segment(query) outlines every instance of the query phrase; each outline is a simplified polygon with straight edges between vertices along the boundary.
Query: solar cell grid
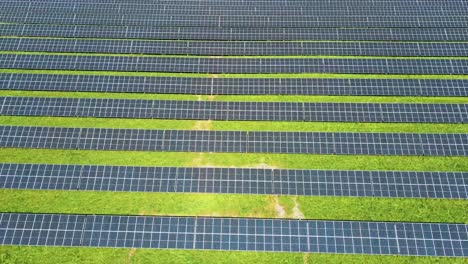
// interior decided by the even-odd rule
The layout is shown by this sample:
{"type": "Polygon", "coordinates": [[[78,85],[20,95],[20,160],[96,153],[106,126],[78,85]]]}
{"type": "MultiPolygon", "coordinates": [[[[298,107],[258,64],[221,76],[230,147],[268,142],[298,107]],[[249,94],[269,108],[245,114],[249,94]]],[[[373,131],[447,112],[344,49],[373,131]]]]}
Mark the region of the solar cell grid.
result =
{"type": "Polygon", "coordinates": [[[405,17],[383,16],[342,16],[300,17],[292,16],[288,17],[280,16],[276,17],[262,16],[202,16],[162,15],[155,17],[151,15],[138,15],[137,17],[130,15],[101,14],[98,16],[86,14],[75,14],[71,16],[68,14],[51,14],[45,16],[32,12],[28,14],[10,14],[0,13],[0,21],[7,23],[50,24],[83,25],[137,26],[180,27],[211,27],[242,28],[246,27],[255,28],[263,28],[267,27],[278,28],[300,28],[329,27],[333,28],[348,27],[355,28],[359,27],[424,28],[430,27],[435,28],[459,28],[468,26],[468,18],[464,17],[417,17],[409,16],[405,17]]]}
{"type": "Polygon", "coordinates": [[[81,98],[51,98],[29,97],[0,97],[1,106],[0,115],[21,116],[104,117],[113,118],[146,118],[169,119],[210,120],[242,120],[265,121],[307,121],[330,122],[412,122],[453,123],[466,123],[468,114],[466,104],[378,104],[356,103],[304,103],[282,102],[227,102],[205,101],[155,100],[103,99],[81,98]]]}
{"type": "Polygon", "coordinates": [[[27,5],[0,3],[0,13],[14,13],[18,14],[30,12],[39,12],[43,14],[62,14],[66,13],[71,14],[98,14],[102,12],[107,12],[113,14],[126,14],[139,15],[148,14],[159,15],[163,14],[180,15],[246,15],[257,16],[261,15],[278,16],[289,16],[287,15],[306,17],[313,15],[322,16],[352,15],[387,16],[410,16],[408,15],[437,17],[446,16],[465,16],[468,7],[455,6],[413,6],[409,8],[406,6],[396,6],[389,8],[382,8],[382,6],[369,5],[345,6],[316,5],[314,8],[302,9],[292,6],[282,6],[280,10],[275,6],[258,6],[254,7],[241,5],[232,5],[226,6],[212,5],[208,8],[200,5],[166,5],[162,6],[158,5],[129,5],[123,4],[101,5],[95,4],[53,3],[31,3],[27,5]]]}
{"type": "Polygon", "coordinates": [[[28,164],[0,164],[0,188],[17,189],[70,190],[157,192],[221,193],[260,194],[330,196],[386,197],[430,198],[463,199],[468,198],[468,174],[453,172],[413,172],[391,171],[336,171],[261,169],[221,168],[148,167],[114,166],[69,165],[28,164]]]}
{"type": "MultiPolygon", "coordinates": [[[[191,55],[273,55],[376,56],[468,56],[468,34],[467,3],[461,0],[441,1],[367,0],[346,1],[264,0],[158,0],[154,1],[104,0],[99,2],[86,0],[5,0],[0,3],[0,21],[25,24],[0,24],[0,36],[91,38],[107,38],[115,40],[0,38],[0,50],[15,51],[191,55]],[[255,40],[383,41],[379,42],[249,42],[255,40]],[[178,40],[150,42],[140,39],[178,40]],[[207,40],[185,42],[179,40],[207,40]]],[[[268,251],[468,257],[468,225],[460,224],[365,222],[193,217],[165,217],[0,213],[0,245],[25,245],[268,251]]],[[[0,188],[17,189],[162,192],[220,193],[375,197],[468,199],[468,175],[464,172],[337,171],[258,169],[150,167],[29,164],[0,164],[0,188]]],[[[351,133],[211,131],[157,130],[0,126],[0,147],[96,150],[325,154],[335,155],[468,156],[468,134],[351,133]]],[[[380,104],[217,102],[56,98],[0,97],[0,115],[60,116],[218,120],[373,122],[421,122],[464,123],[468,121],[467,104],[380,104]]],[[[25,74],[0,73],[0,89],[74,91],[207,94],[395,95],[404,96],[468,96],[468,79],[233,79],[25,74]]],[[[183,58],[116,56],[65,56],[0,54],[0,64],[7,69],[206,73],[310,73],[389,74],[468,74],[468,59],[339,59],[335,58],[297,59],[183,58]]]]}
{"type": "Polygon", "coordinates": [[[340,59],[331,58],[287,59],[268,58],[258,59],[247,58],[243,59],[231,58],[183,58],[116,56],[84,56],[46,55],[0,54],[0,62],[5,69],[28,69],[73,70],[146,72],[172,72],[195,73],[317,73],[394,74],[468,74],[468,60],[462,59],[458,60],[444,59],[352,59],[348,58],[340,59]]]}
{"type": "MultiPolygon", "coordinates": [[[[190,5],[197,6],[218,5],[223,6],[242,5],[242,6],[246,5],[254,7],[259,6],[270,6],[274,5],[281,6],[308,6],[323,5],[328,6],[332,5],[343,6],[347,6],[362,5],[367,6],[371,5],[380,6],[404,6],[408,7],[429,6],[427,7],[436,6],[466,6],[466,2],[462,1],[455,1],[453,0],[448,2],[443,5],[438,1],[435,0],[431,1],[418,2],[398,1],[377,1],[373,0],[355,1],[350,2],[346,1],[282,1],[205,1],[195,1],[161,1],[148,3],[144,1],[131,2],[127,1],[106,1],[102,2],[80,1],[77,2],[73,1],[73,4],[101,5],[118,4],[138,6],[152,6],[156,5],[167,6],[173,5],[178,6],[185,6],[190,5]]],[[[43,0],[36,3],[46,3],[69,4],[69,1],[62,1],[56,0],[52,1],[48,0],[43,0]]],[[[8,3],[23,3],[27,5],[34,2],[32,1],[5,1],[8,3]]]]}
{"type": "Polygon", "coordinates": [[[0,90],[25,90],[58,91],[102,92],[143,93],[182,94],[208,94],[212,95],[223,94],[274,94],[297,95],[388,95],[411,96],[468,96],[468,80],[458,79],[350,79],[318,79],[312,78],[308,79],[298,78],[260,78],[256,79],[242,78],[213,78],[165,77],[119,76],[93,75],[64,75],[42,74],[22,74],[0,73],[0,90]]]}
{"type": "Polygon", "coordinates": [[[468,134],[420,134],[398,133],[331,133],[309,132],[263,132],[163,130],[111,129],[89,128],[33,127],[8,126],[0,126],[0,147],[7,148],[35,148],[58,149],[155,151],[202,152],[276,153],[332,154],[345,155],[415,155],[438,156],[468,156],[468,134]]]}
{"type": "Polygon", "coordinates": [[[464,41],[468,40],[468,29],[464,28],[386,28],[376,29],[372,28],[360,29],[305,28],[265,28],[261,29],[257,28],[223,28],[163,27],[117,27],[54,25],[32,25],[2,24],[0,27],[0,33],[2,36],[59,37],[133,39],[188,40],[296,40],[350,40],[405,41],[464,41]]]}
{"type": "Polygon", "coordinates": [[[286,7],[279,9],[272,7],[264,7],[252,8],[247,6],[217,7],[207,8],[203,6],[177,6],[165,8],[155,8],[147,7],[135,9],[130,7],[124,8],[116,6],[95,7],[83,8],[73,8],[68,4],[65,9],[53,5],[49,7],[42,5],[38,7],[11,7],[0,4],[0,7],[4,7],[0,12],[0,17],[7,18],[18,18],[22,15],[31,18],[39,18],[35,12],[42,10],[46,14],[54,18],[63,18],[75,15],[78,19],[83,18],[96,19],[99,13],[107,9],[108,13],[103,17],[110,18],[118,17],[123,18],[131,18],[131,16],[138,15],[144,20],[151,20],[150,14],[164,17],[173,16],[180,16],[180,18],[193,18],[198,15],[215,16],[219,16],[227,18],[242,17],[250,16],[259,19],[265,16],[288,18],[301,18],[305,20],[310,20],[316,17],[320,17],[337,18],[341,16],[350,17],[368,17],[373,18],[380,15],[388,18],[392,17],[398,20],[399,19],[411,16],[422,18],[438,18],[442,17],[453,18],[462,18],[464,13],[468,8],[441,8],[437,7],[431,8],[410,8],[405,7],[397,8],[382,9],[382,7],[346,7],[342,9],[330,7],[318,7],[309,10],[299,9],[295,7],[286,7]]]}
{"type": "Polygon", "coordinates": [[[101,215],[71,215],[19,214],[1,213],[0,218],[0,231],[5,234],[1,244],[6,245],[86,246],[101,247],[158,248],[267,251],[372,254],[393,254],[423,256],[439,256],[462,257],[467,256],[465,244],[467,243],[467,225],[457,224],[370,222],[253,219],[234,218],[129,216],[101,215]]]}
{"type": "Polygon", "coordinates": [[[167,41],[110,40],[55,39],[0,38],[0,50],[11,51],[54,52],[108,53],[131,54],[206,55],[338,55],[361,56],[468,56],[468,43],[387,43],[347,42],[244,42],[238,41],[234,42],[180,41],[171,42],[167,41]]]}

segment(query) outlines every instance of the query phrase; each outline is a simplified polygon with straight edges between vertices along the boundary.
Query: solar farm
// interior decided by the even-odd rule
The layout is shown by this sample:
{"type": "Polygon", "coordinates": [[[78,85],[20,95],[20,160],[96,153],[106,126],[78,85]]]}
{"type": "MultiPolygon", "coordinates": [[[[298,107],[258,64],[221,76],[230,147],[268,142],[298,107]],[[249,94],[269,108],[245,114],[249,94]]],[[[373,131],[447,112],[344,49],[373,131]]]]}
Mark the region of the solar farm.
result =
{"type": "Polygon", "coordinates": [[[466,263],[468,256],[468,1],[464,0],[29,0],[0,0],[0,263],[364,263],[466,263]]]}

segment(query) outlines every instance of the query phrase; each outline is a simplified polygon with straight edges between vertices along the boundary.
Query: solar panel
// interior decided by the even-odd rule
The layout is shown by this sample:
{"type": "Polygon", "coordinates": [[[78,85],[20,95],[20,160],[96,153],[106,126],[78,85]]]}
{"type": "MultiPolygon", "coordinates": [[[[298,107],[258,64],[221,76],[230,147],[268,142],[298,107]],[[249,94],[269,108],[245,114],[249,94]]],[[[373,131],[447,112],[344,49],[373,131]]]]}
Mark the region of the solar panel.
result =
{"type": "Polygon", "coordinates": [[[319,55],[376,56],[468,56],[468,43],[417,43],[393,42],[389,43],[377,42],[284,42],[256,42],[238,41],[234,42],[216,41],[152,41],[130,40],[101,40],[67,39],[7,38],[0,38],[0,50],[9,51],[54,52],[108,53],[131,54],[197,55],[244,56],[253,55],[319,55]]]}
{"type": "Polygon", "coordinates": [[[334,40],[343,41],[347,40],[378,41],[468,41],[468,28],[366,28],[355,29],[347,28],[253,28],[219,28],[169,27],[133,27],[129,26],[119,27],[86,26],[56,25],[38,25],[0,24],[0,35],[5,36],[56,37],[89,38],[132,39],[186,40],[256,40],[260,41],[304,40],[334,40]]]}
{"type": "Polygon", "coordinates": [[[279,195],[328,196],[425,198],[468,199],[468,173],[448,172],[415,172],[393,171],[336,171],[314,170],[254,169],[246,168],[201,168],[179,167],[143,167],[121,166],[67,165],[37,164],[0,164],[0,188],[15,189],[64,190],[155,192],[202,193],[274,194],[279,195]]]}
{"type": "Polygon", "coordinates": [[[0,62],[5,69],[30,69],[104,71],[153,72],[213,73],[342,73],[365,74],[460,74],[468,74],[468,60],[464,59],[453,60],[449,59],[364,59],[344,58],[340,59],[330,58],[311,58],[301,59],[297,58],[291,59],[266,58],[262,59],[254,58],[243,59],[233,58],[209,58],[155,57],[120,56],[42,55],[0,54],[0,62]]]}
{"type": "Polygon", "coordinates": [[[356,79],[276,78],[208,78],[129,76],[89,75],[27,74],[0,73],[0,90],[64,91],[95,92],[140,93],[175,94],[238,95],[244,94],[255,95],[269,94],[296,95],[361,95],[365,96],[380,95],[411,96],[468,96],[468,80],[464,79],[356,79]]]}
{"type": "Polygon", "coordinates": [[[335,122],[394,122],[407,123],[412,122],[427,123],[468,123],[468,104],[379,104],[357,103],[306,103],[284,102],[235,102],[160,100],[103,99],[83,98],[2,97],[0,98],[0,114],[14,116],[45,116],[78,117],[136,118],[204,120],[298,121],[335,122]]]}
{"type": "Polygon", "coordinates": [[[226,152],[249,153],[290,153],[319,154],[356,155],[414,155],[437,156],[468,156],[468,134],[420,134],[398,133],[333,133],[311,132],[262,132],[226,131],[156,130],[85,128],[37,127],[6,126],[0,126],[0,147],[7,148],[35,148],[58,149],[103,150],[158,151],[193,152],[226,152]]]}
{"type": "Polygon", "coordinates": [[[182,15],[140,15],[136,16],[130,15],[101,13],[98,17],[94,14],[75,14],[71,16],[68,14],[60,14],[50,13],[46,16],[33,12],[25,14],[7,13],[0,13],[0,21],[7,23],[48,24],[85,25],[137,26],[180,27],[225,27],[229,28],[236,27],[264,28],[268,27],[277,28],[303,28],[326,27],[378,27],[385,28],[389,27],[394,28],[425,28],[429,27],[436,28],[451,28],[468,27],[468,18],[464,17],[434,17],[430,16],[424,17],[417,17],[409,16],[405,17],[383,16],[342,16],[300,17],[292,16],[288,17],[282,16],[275,17],[265,16],[226,16],[214,15],[216,16],[182,15]]]}
{"type": "Polygon", "coordinates": [[[466,244],[468,243],[468,225],[460,224],[415,223],[393,222],[369,222],[259,219],[251,218],[171,217],[143,216],[39,214],[1,213],[0,218],[0,232],[4,234],[0,244],[5,245],[86,246],[90,247],[135,248],[156,248],[257,251],[306,252],[363,254],[378,254],[464,257],[468,256],[466,244]]]}
{"type": "MultiPolygon", "coordinates": [[[[355,1],[303,1],[257,1],[225,1],[164,1],[150,2],[150,3],[143,1],[102,1],[98,2],[80,1],[69,3],[69,1],[59,0],[49,1],[51,0],[43,0],[41,1],[37,1],[36,4],[43,3],[55,3],[59,5],[70,4],[77,4],[81,5],[85,4],[93,6],[117,4],[117,5],[142,7],[149,6],[227,6],[248,6],[252,7],[263,6],[273,6],[286,7],[290,6],[294,7],[309,6],[331,6],[335,5],[338,9],[339,7],[358,6],[384,6],[421,7],[443,6],[458,7],[464,7],[468,4],[462,0],[457,1],[453,0],[446,3],[441,4],[440,1],[432,0],[425,0],[424,2],[416,1],[378,1],[373,0],[355,1]]],[[[20,3],[27,4],[35,1],[7,1],[11,3],[20,3]]]]}
{"type": "MultiPolygon", "coordinates": [[[[468,96],[468,78],[438,79],[432,75],[468,75],[468,2],[464,0],[256,0],[100,0],[2,0],[0,5],[0,64],[5,73],[19,70],[76,71],[77,75],[0,73],[0,90],[72,91],[205,94],[372,95],[422,96],[468,96]],[[430,79],[364,79],[211,78],[150,77],[137,72],[265,74],[275,73],[376,74],[413,75],[430,79]],[[248,56],[311,56],[307,57],[242,58],[248,56]],[[103,71],[96,75],[80,75],[82,71],[103,71]],[[136,76],[108,76],[109,72],[136,76]],[[82,53],[71,55],[46,53],[82,53]],[[94,57],[90,53],[109,54],[94,57]],[[237,56],[230,59],[215,56],[237,56]]],[[[0,245],[21,245],[218,250],[363,254],[453,257],[468,257],[468,224],[343,221],[237,218],[93,215],[0,213],[0,245]]],[[[156,167],[32,164],[0,164],[0,189],[36,190],[246,194],[443,199],[468,199],[468,172],[358,171],[228,168],[156,167]]],[[[334,155],[438,156],[468,156],[468,134],[273,132],[258,131],[160,130],[0,126],[0,148],[87,150],[311,154],[334,155]]],[[[164,119],[341,122],[468,123],[467,104],[396,104],[188,101],[73,98],[0,97],[0,115],[164,119]]]]}
{"type": "Polygon", "coordinates": [[[353,16],[365,16],[374,17],[378,16],[391,17],[443,17],[452,16],[463,17],[468,9],[468,5],[464,6],[413,6],[411,9],[406,6],[393,6],[390,8],[382,8],[382,6],[369,5],[365,6],[359,5],[340,6],[322,5],[315,5],[314,8],[303,9],[296,6],[284,6],[280,8],[276,5],[262,5],[253,7],[246,5],[213,5],[209,7],[201,5],[149,5],[107,4],[103,5],[87,4],[77,3],[79,4],[68,3],[64,6],[63,4],[41,2],[39,7],[35,2],[27,5],[14,3],[2,3],[2,8],[0,14],[6,15],[19,14],[28,14],[33,16],[39,12],[47,16],[52,15],[71,15],[76,14],[80,16],[93,17],[106,11],[105,15],[111,14],[118,15],[134,15],[146,17],[151,14],[157,16],[163,15],[188,16],[211,16],[216,15],[228,17],[233,16],[250,16],[254,17],[267,16],[276,17],[293,16],[306,18],[310,18],[315,16],[322,17],[353,16]]]}
{"type": "Polygon", "coordinates": [[[411,6],[411,9],[407,6],[397,5],[390,8],[383,8],[377,5],[349,5],[345,6],[333,5],[322,5],[319,3],[312,8],[298,8],[297,6],[285,5],[280,8],[276,5],[261,5],[253,7],[248,5],[216,5],[216,2],[208,8],[203,5],[172,5],[171,3],[163,5],[114,4],[90,3],[86,4],[82,3],[62,3],[44,2],[42,3],[30,2],[28,3],[0,3],[0,12],[5,13],[19,13],[35,12],[48,15],[54,13],[62,14],[67,13],[72,14],[76,13],[83,14],[101,14],[104,12],[114,14],[131,14],[136,15],[145,14],[162,15],[160,14],[183,15],[236,15],[240,14],[248,16],[257,16],[261,15],[280,16],[288,15],[295,16],[336,16],[340,15],[345,16],[359,15],[380,16],[430,16],[434,17],[447,16],[465,16],[467,9],[459,6],[411,6]]]}

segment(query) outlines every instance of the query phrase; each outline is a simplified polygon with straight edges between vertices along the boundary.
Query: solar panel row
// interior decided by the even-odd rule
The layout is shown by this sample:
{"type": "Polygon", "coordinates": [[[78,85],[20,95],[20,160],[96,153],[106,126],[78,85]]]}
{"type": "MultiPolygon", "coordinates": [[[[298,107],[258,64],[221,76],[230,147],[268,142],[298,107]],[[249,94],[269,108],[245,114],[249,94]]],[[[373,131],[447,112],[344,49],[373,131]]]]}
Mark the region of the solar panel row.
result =
{"type": "MultiPolygon", "coordinates": [[[[155,0],[150,2],[142,0],[36,0],[0,0],[0,36],[12,36],[16,38],[0,38],[0,50],[17,51],[191,55],[295,55],[392,56],[467,56],[468,26],[467,1],[406,0],[155,0]],[[325,40],[386,41],[390,43],[257,42],[183,42],[178,40],[325,40]],[[22,39],[32,37],[139,39],[133,40],[110,40],[22,39]],[[177,42],[148,42],[140,39],[177,40],[177,42]],[[398,41],[428,41],[428,43],[406,43],[398,41]],[[434,43],[438,41],[457,41],[461,43],[434,43]]],[[[468,224],[459,224],[317,221],[196,217],[95,216],[87,215],[0,213],[0,245],[26,245],[233,250],[468,257],[468,224]]],[[[336,171],[215,168],[148,167],[31,164],[0,164],[0,188],[21,189],[217,193],[468,199],[468,173],[462,172],[336,171]]],[[[373,155],[468,156],[468,134],[342,133],[150,130],[82,128],[0,126],[0,147],[87,150],[332,154],[345,155],[373,155]]],[[[372,122],[421,122],[466,123],[468,119],[466,104],[365,104],[162,101],[103,99],[0,97],[0,115],[13,115],[238,120],[372,122]]],[[[237,79],[15,74],[0,74],[0,89],[49,90],[65,91],[172,92],[215,94],[248,94],[407,95],[466,96],[468,80],[237,79]]],[[[183,58],[116,56],[80,56],[13,54],[0,54],[0,65],[5,69],[212,73],[321,73],[408,74],[468,74],[468,59],[356,59],[320,58],[298,59],[183,58]]]]}
{"type": "Polygon", "coordinates": [[[269,58],[247,58],[243,59],[235,58],[207,58],[165,57],[109,56],[63,55],[35,55],[13,54],[0,54],[0,63],[4,69],[25,69],[103,71],[152,72],[212,73],[333,73],[378,74],[468,74],[468,60],[463,59],[359,59],[345,58],[341,59],[329,58],[289,58],[285,59],[269,58]]]}
{"type": "Polygon", "coordinates": [[[256,95],[268,94],[297,95],[356,95],[365,96],[380,95],[411,96],[468,96],[468,80],[464,79],[357,79],[275,78],[201,78],[179,77],[122,76],[102,75],[78,75],[46,74],[22,74],[0,73],[0,90],[62,91],[97,92],[139,93],[180,94],[200,94],[211,95],[230,94],[239,95],[243,94],[256,95]]]}
{"type": "Polygon", "coordinates": [[[315,221],[259,219],[195,217],[167,217],[98,215],[30,214],[1,213],[0,218],[0,233],[3,238],[0,243],[4,245],[88,246],[97,247],[159,248],[219,250],[231,250],[340,253],[357,254],[397,254],[402,255],[468,257],[468,225],[456,224],[377,222],[315,221]]]}
{"type": "Polygon", "coordinates": [[[214,41],[151,41],[129,40],[101,40],[67,39],[5,38],[0,38],[0,50],[9,51],[54,52],[108,53],[125,54],[152,54],[185,55],[235,55],[239,56],[248,55],[320,55],[375,56],[468,56],[468,43],[436,43],[392,42],[388,43],[378,42],[261,42],[252,42],[238,41],[234,42],[214,41]]]}
{"type": "MultiPolygon", "coordinates": [[[[414,21],[410,18],[417,18],[421,21],[440,21],[444,18],[450,21],[451,17],[455,21],[464,21],[463,11],[468,11],[468,8],[446,10],[430,9],[413,9],[409,10],[406,8],[393,9],[369,8],[347,8],[342,10],[317,8],[310,11],[293,9],[272,9],[260,10],[254,9],[244,6],[240,9],[235,7],[232,9],[227,10],[223,7],[219,9],[206,9],[206,7],[181,8],[180,6],[162,9],[158,8],[149,13],[151,9],[129,10],[119,10],[112,6],[108,13],[102,14],[104,18],[111,20],[115,20],[119,18],[124,20],[130,19],[136,15],[140,18],[136,21],[158,21],[155,16],[161,17],[164,21],[169,17],[176,17],[180,20],[200,18],[197,16],[206,16],[210,18],[220,17],[224,19],[248,18],[253,20],[262,21],[267,17],[271,19],[270,21],[286,20],[297,21],[301,19],[307,21],[318,21],[323,18],[334,19],[338,21],[341,16],[352,21],[362,21],[358,18],[368,17],[372,21],[377,21],[376,18],[382,16],[389,21],[414,21]],[[189,10],[193,10],[192,14],[189,10]]],[[[43,9],[46,15],[56,19],[64,19],[68,17],[74,21],[80,21],[86,19],[90,21],[94,21],[100,17],[96,10],[90,8],[89,12],[78,12],[74,10],[71,12],[54,12],[56,7],[54,5],[54,9],[43,9]]],[[[23,16],[24,19],[39,19],[40,17],[37,12],[41,9],[33,8],[29,11],[18,8],[12,10],[17,12],[11,12],[6,9],[0,10],[0,17],[7,19],[18,19],[23,16]]]]}
{"type": "Polygon", "coordinates": [[[0,36],[56,37],[97,38],[126,39],[148,39],[171,40],[257,40],[261,41],[304,40],[343,40],[382,41],[468,41],[468,28],[463,28],[363,28],[359,29],[343,28],[249,28],[221,28],[169,27],[132,27],[126,26],[122,27],[84,26],[86,25],[76,26],[68,25],[0,24],[0,36]]]}
{"type": "Polygon", "coordinates": [[[363,16],[307,17],[309,18],[290,16],[291,17],[247,16],[203,16],[161,15],[157,16],[149,15],[141,15],[135,16],[131,15],[105,14],[94,15],[86,14],[56,14],[52,13],[47,16],[34,12],[24,14],[18,14],[0,13],[0,22],[7,23],[47,24],[84,25],[138,26],[175,27],[223,27],[227,28],[236,27],[242,28],[246,27],[253,28],[317,28],[328,27],[337,28],[346,27],[350,28],[367,27],[396,28],[453,28],[468,27],[468,17],[416,17],[410,16],[406,17],[384,16],[363,16]]]}
{"type": "Polygon", "coordinates": [[[252,6],[238,5],[222,6],[216,5],[212,6],[192,5],[185,6],[177,5],[149,5],[105,4],[103,5],[99,4],[48,3],[29,3],[25,4],[9,3],[0,3],[0,13],[9,13],[24,14],[28,12],[35,12],[49,15],[54,13],[61,14],[65,13],[72,14],[102,14],[102,12],[113,14],[130,14],[134,15],[147,14],[159,15],[163,14],[180,15],[236,15],[241,14],[247,16],[257,16],[261,15],[276,16],[299,16],[303,17],[318,16],[351,16],[355,15],[362,16],[424,16],[438,17],[445,16],[464,16],[468,10],[468,7],[452,6],[416,6],[409,8],[406,6],[401,6],[382,8],[382,6],[365,6],[361,5],[353,6],[328,6],[318,5],[311,8],[305,8],[301,9],[296,6],[283,6],[279,9],[278,6],[257,6],[252,8],[252,6]]]}
{"type": "Polygon", "coordinates": [[[380,104],[358,103],[307,103],[285,102],[225,102],[203,101],[161,100],[102,99],[86,98],[52,98],[30,97],[0,97],[0,115],[21,116],[45,116],[78,117],[134,118],[175,119],[198,120],[236,120],[267,121],[306,121],[329,122],[382,122],[405,123],[415,122],[424,123],[468,123],[468,104],[380,104]]]}
{"type": "Polygon", "coordinates": [[[235,131],[215,131],[165,130],[113,129],[97,128],[28,127],[15,126],[0,126],[0,147],[7,148],[35,148],[58,149],[103,150],[156,151],[199,152],[273,153],[333,154],[342,155],[414,155],[437,156],[468,156],[468,134],[420,134],[398,133],[333,133],[311,132],[257,132],[235,131]]]}
{"type": "Polygon", "coordinates": [[[202,168],[109,166],[75,165],[26,164],[0,164],[0,188],[17,189],[69,190],[118,191],[149,192],[223,193],[331,196],[382,197],[438,198],[453,199],[468,199],[468,173],[448,172],[413,172],[391,171],[339,171],[305,170],[257,169],[229,168],[202,168]]]}
{"type": "Polygon", "coordinates": [[[15,3],[28,4],[36,2],[36,4],[43,3],[72,4],[103,5],[117,4],[135,6],[157,6],[161,5],[166,6],[172,5],[173,6],[217,6],[215,5],[228,7],[234,5],[245,5],[253,7],[276,6],[293,6],[297,7],[304,6],[328,6],[335,5],[339,7],[358,6],[389,6],[393,7],[398,6],[413,7],[452,6],[467,6],[466,2],[462,0],[453,0],[444,2],[443,4],[436,0],[415,1],[393,0],[379,0],[345,1],[331,0],[309,1],[292,1],[288,0],[280,1],[261,1],[263,0],[249,1],[245,0],[239,1],[214,1],[216,0],[208,1],[184,0],[172,1],[154,1],[150,2],[144,1],[121,1],[107,0],[96,2],[85,0],[74,1],[62,0],[17,1],[5,0],[6,3],[15,3]]]}

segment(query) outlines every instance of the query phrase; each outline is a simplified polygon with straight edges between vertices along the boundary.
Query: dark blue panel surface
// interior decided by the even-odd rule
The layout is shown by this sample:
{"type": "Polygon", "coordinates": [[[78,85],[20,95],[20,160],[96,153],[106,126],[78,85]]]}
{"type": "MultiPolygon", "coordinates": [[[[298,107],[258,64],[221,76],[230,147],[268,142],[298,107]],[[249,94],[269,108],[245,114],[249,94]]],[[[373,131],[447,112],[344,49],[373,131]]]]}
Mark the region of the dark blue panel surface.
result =
{"type": "Polygon", "coordinates": [[[382,122],[405,123],[417,122],[422,123],[428,122],[433,123],[468,123],[468,112],[466,104],[373,104],[351,103],[304,103],[282,102],[228,102],[167,100],[163,101],[119,99],[60,98],[14,97],[0,97],[0,115],[21,116],[48,116],[71,117],[141,118],[199,120],[283,121],[341,122],[382,122]]]}
{"type": "Polygon", "coordinates": [[[274,7],[272,6],[289,7],[287,6],[297,7],[306,6],[304,7],[317,6],[334,6],[343,8],[350,6],[368,7],[369,6],[393,6],[414,7],[451,6],[455,7],[468,5],[462,0],[452,0],[442,3],[436,0],[412,1],[411,2],[402,0],[365,0],[351,1],[329,0],[325,1],[321,0],[309,1],[302,0],[302,1],[297,0],[293,1],[285,0],[258,0],[254,1],[238,0],[234,1],[226,0],[209,0],[197,1],[199,0],[173,1],[167,0],[163,1],[161,0],[149,2],[142,0],[135,1],[107,0],[96,2],[85,0],[74,1],[71,3],[67,0],[40,0],[36,1],[24,0],[10,0],[5,3],[20,3],[26,6],[30,3],[42,4],[43,3],[57,3],[58,5],[73,4],[82,5],[84,4],[94,6],[105,5],[107,6],[117,4],[128,6],[166,6],[170,5],[177,6],[219,6],[223,7],[238,6],[249,6],[253,8],[259,6],[263,7],[267,6],[274,7]]]}
{"type": "Polygon", "coordinates": [[[70,190],[157,192],[266,194],[291,195],[375,197],[441,198],[450,199],[468,199],[468,174],[455,172],[415,172],[393,171],[340,171],[306,170],[256,169],[232,168],[205,168],[159,167],[107,166],[75,165],[26,164],[0,164],[0,188],[17,189],[70,190]]]}
{"type": "Polygon", "coordinates": [[[26,14],[16,13],[0,13],[0,21],[6,23],[43,24],[84,25],[119,26],[141,26],[145,27],[149,26],[162,27],[201,27],[246,28],[340,28],[344,27],[357,28],[363,28],[367,27],[382,28],[459,28],[468,27],[468,18],[461,16],[457,17],[449,16],[442,17],[434,16],[417,17],[413,16],[400,17],[390,16],[341,16],[337,14],[330,16],[310,16],[306,17],[288,16],[271,16],[267,15],[259,16],[252,16],[240,14],[235,16],[219,15],[199,15],[195,14],[175,15],[166,14],[156,15],[139,14],[139,16],[123,14],[114,14],[102,13],[98,15],[94,14],[83,13],[73,14],[64,14],[50,13],[46,16],[35,11],[26,14]]]}
{"type": "Polygon", "coordinates": [[[322,16],[351,16],[356,15],[379,16],[417,16],[421,17],[428,16],[434,17],[449,16],[464,16],[468,10],[468,6],[458,6],[450,5],[450,1],[445,3],[449,5],[412,5],[411,2],[407,2],[408,6],[392,4],[391,8],[382,8],[382,5],[377,5],[370,3],[366,5],[354,2],[352,4],[343,2],[335,3],[317,2],[313,8],[299,8],[293,5],[283,5],[279,2],[275,1],[275,5],[258,5],[254,7],[247,5],[253,2],[250,1],[243,5],[238,5],[230,2],[225,5],[221,5],[217,2],[211,3],[208,9],[206,5],[200,5],[200,1],[195,5],[187,3],[183,5],[173,2],[162,5],[158,5],[153,2],[141,4],[133,3],[118,3],[108,4],[99,2],[95,3],[63,2],[31,2],[27,3],[13,2],[0,2],[0,11],[3,13],[20,13],[35,12],[43,14],[76,14],[102,14],[103,12],[111,14],[130,14],[138,16],[143,14],[162,15],[197,15],[201,16],[212,15],[221,15],[228,16],[237,15],[260,16],[264,15],[275,16],[292,16],[299,17],[322,16]]]}
{"type": "Polygon", "coordinates": [[[128,129],[78,128],[42,127],[0,126],[0,147],[9,148],[83,149],[88,150],[119,150],[152,151],[203,152],[280,153],[369,155],[417,155],[440,156],[468,156],[468,134],[420,134],[398,133],[331,133],[309,132],[255,132],[233,131],[148,130],[128,129]]]}
{"type": "Polygon", "coordinates": [[[183,217],[166,217],[99,215],[94,216],[76,215],[13,214],[4,213],[0,215],[0,231],[3,235],[0,245],[36,245],[59,246],[108,247],[119,248],[159,248],[182,249],[261,251],[333,253],[426,256],[467,257],[468,226],[461,224],[443,224],[421,223],[384,222],[315,221],[235,218],[183,217]]]}
{"type": "Polygon", "coordinates": [[[0,90],[65,91],[96,92],[141,93],[186,94],[207,94],[211,95],[224,94],[245,94],[254,95],[258,94],[311,95],[359,95],[363,96],[382,95],[409,96],[468,96],[468,80],[460,79],[335,79],[271,78],[206,78],[172,77],[113,76],[99,75],[63,75],[41,74],[22,74],[0,73],[0,90]]]}
{"type": "Polygon", "coordinates": [[[389,43],[377,42],[373,43],[367,42],[258,42],[238,41],[234,42],[212,41],[164,41],[120,40],[99,40],[65,39],[7,38],[0,38],[0,50],[9,51],[54,52],[108,53],[127,54],[201,55],[237,55],[241,56],[256,55],[325,55],[348,56],[438,56],[446,57],[455,56],[468,56],[468,43],[413,43],[397,42],[389,43]]]}
{"type": "Polygon", "coordinates": [[[340,28],[336,29],[328,28],[291,28],[287,29],[279,28],[204,28],[182,27],[135,27],[127,26],[123,27],[81,26],[59,25],[27,25],[5,24],[0,26],[0,35],[6,36],[55,37],[95,38],[128,39],[147,39],[170,40],[273,40],[281,41],[286,40],[361,40],[371,41],[373,40],[380,41],[468,41],[468,28],[463,28],[356,28],[352,29],[348,28],[340,28]]]}
{"type": "Polygon", "coordinates": [[[114,56],[84,56],[44,55],[0,54],[0,64],[6,69],[39,69],[50,70],[117,71],[142,72],[173,72],[196,73],[345,73],[364,74],[368,73],[383,74],[446,74],[468,74],[468,60],[464,59],[455,60],[447,59],[353,59],[347,58],[339,59],[329,58],[319,59],[315,58],[307,59],[286,59],[268,58],[264,59],[242,58],[191,58],[114,56]]]}

